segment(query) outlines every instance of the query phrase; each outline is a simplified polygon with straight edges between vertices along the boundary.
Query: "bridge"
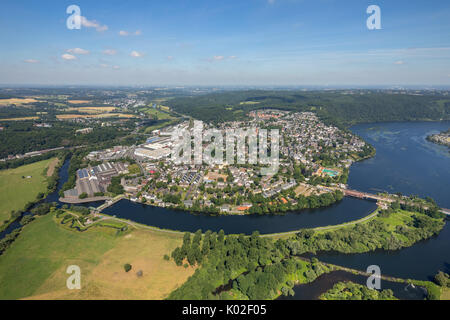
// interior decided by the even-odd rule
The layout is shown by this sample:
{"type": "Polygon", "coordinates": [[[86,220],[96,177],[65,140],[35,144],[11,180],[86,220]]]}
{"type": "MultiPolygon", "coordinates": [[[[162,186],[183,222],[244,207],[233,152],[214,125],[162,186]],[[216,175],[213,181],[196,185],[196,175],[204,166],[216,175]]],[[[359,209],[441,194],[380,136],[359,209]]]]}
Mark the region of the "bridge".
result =
{"type": "MultiPolygon", "coordinates": [[[[345,196],[358,198],[361,199],[369,199],[379,201],[383,201],[392,203],[393,202],[397,200],[391,199],[391,198],[373,194],[362,192],[356,190],[346,189],[340,189],[344,194],[345,196]]],[[[442,208],[441,207],[441,212],[445,214],[450,216],[450,209],[442,208]]]]}
{"type": "Polygon", "coordinates": [[[112,199],[107,201],[103,204],[97,208],[94,209],[95,211],[99,213],[109,207],[113,205],[121,200],[125,198],[125,196],[124,195],[120,195],[112,199]]]}

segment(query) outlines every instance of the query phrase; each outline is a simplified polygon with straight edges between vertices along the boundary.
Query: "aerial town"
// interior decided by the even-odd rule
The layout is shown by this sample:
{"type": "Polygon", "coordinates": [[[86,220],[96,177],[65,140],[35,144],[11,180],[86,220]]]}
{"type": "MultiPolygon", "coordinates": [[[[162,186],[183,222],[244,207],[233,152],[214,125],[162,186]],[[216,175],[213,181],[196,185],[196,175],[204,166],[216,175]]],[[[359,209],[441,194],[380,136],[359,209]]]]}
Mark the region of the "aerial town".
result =
{"type": "Polygon", "coordinates": [[[66,191],[61,201],[71,203],[88,202],[107,199],[108,195],[115,196],[107,191],[113,177],[120,177],[120,183],[123,188],[124,197],[134,201],[156,206],[223,214],[241,214],[258,212],[256,204],[263,202],[278,206],[285,206],[288,210],[296,208],[299,198],[331,192],[323,186],[345,188],[346,176],[352,163],[366,156],[369,149],[363,141],[352,134],[322,123],[314,113],[308,112],[297,113],[270,109],[251,112],[248,121],[238,121],[222,123],[219,128],[223,132],[228,129],[247,128],[279,128],[282,139],[280,149],[280,167],[278,172],[272,175],[260,175],[260,164],[194,164],[174,165],[171,156],[173,131],[181,129],[192,129],[192,123],[188,121],[153,132],[144,144],[130,147],[117,146],[103,150],[91,151],[85,159],[97,165],[79,169],[77,173],[76,188],[66,191]],[[131,165],[139,169],[130,174],[127,168],[131,165]],[[292,140],[298,141],[295,145],[292,140]]]}

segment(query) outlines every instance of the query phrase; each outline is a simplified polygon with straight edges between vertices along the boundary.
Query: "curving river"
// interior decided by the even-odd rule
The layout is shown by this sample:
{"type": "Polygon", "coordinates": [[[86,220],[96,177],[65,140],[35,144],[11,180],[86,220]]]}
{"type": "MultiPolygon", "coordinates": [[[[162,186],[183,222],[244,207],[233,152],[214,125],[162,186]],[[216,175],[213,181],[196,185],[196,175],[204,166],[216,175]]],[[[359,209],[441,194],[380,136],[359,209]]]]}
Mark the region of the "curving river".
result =
{"type": "MultiPolygon", "coordinates": [[[[431,134],[446,130],[450,127],[450,122],[414,122],[363,124],[352,127],[352,131],[362,137],[377,149],[376,157],[354,164],[351,168],[349,178],[349,188],[371,192],[386,191],[407,194],[417,194],[422,197],[429,196],[435,199],[440,206],[450,208],[450,155],[448,148],[428,142],[425,138],[431,134]]],[[[194,232],[199,229],[218,231],[222,229],[227,233],[239,233],[250,234],[257,229],[262,234],[292,231],[304,228],[309,228],[337,224],[358,219],[368,215],[377,206],[373,202],[349,198],[345,198],[341,202],[326,208],[289,213],[285,215],[265,216],[220,216],[196,215],[185,212],[149,206],[123,200],[103,212],[159,228],[194,232]]],[[[365,254],[349,255],[338,253],[319,253],[318,258],[323,261],[355,269],[364,270],[370,265],[375,264],[380,266],[383,274],[404,278],[428,280],[439,270],[450,272],[450,228],[448,223],[438,236],[402,250],[393,252],[379,251],[365,254]]],[[[60,179],[57,191],[49,195],[45,201],[58,203],[58,191],[67,179],[68,160],[60,170],[60,179]]],[[[0,234],[0,238],[20,225],[16,222],[0,234]]],[[[87,204],[95,206],[99,204],[87,204]]]]}
{"type": "MultiPolygon", "coordinates": [[[[450,208],[450,154],[447,147],[428,142],[426,136],[446,130],[450,127],[450,121],[443,122],[399,122],[356,125],[350,129],[373,145],[377,150],[376,157],[354,164],[351,168],[349,178],[349,188],[370,192],[387,191],[393,193],[416,194],[422,197],[429,196],[436,200],[440,206],[450,208]]],[[[361,218],[365,216],[376,207],[374,203],[362,200],[346,198],[341,202],[327,208],[290,213],[283,216],[223,216],[215,217],[192,214],[133,203],[125,200],[105,210],[107,214],[129,219],[156,227],[183,231],[210,230],[217,231],[222,229],[227,233],[250,233],[257,229],[261,234],[283,232],[307,228],[336,224],[361,218]]],[[[428,280],[440,270],[450,271],[450,227],[448,222],[439,235],[408,248],[398,251],[380,251],[363,254],[348,255],[339,253],[319,253],[319,260],[364,271],[369,265],[378,264],[384,274],[404,278],[428,280]]]]}

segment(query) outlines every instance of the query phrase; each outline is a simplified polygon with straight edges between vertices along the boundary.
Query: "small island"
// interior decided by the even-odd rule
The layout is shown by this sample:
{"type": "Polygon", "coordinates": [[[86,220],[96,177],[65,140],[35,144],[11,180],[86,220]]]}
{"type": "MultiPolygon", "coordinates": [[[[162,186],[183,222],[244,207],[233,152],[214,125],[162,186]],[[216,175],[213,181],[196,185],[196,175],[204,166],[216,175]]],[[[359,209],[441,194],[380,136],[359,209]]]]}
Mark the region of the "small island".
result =
{"type": "Polygon", "coordinates": [[[447,130],[438,134],[431,135],[427,137],[427,140],[431,142],[449,147],[450,147],[450,129],[447,130]]]}

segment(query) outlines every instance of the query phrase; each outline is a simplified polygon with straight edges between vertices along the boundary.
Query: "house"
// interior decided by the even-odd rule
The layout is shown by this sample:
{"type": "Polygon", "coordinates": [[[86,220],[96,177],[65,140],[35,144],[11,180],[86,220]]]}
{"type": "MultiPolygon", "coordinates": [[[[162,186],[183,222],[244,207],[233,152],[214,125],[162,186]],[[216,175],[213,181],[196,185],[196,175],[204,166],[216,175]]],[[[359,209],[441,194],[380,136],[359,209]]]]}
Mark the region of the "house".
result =
{"type": "Polygon", "coordinates": [[[191,200],[187,200],[183,201],[184,206],[187,208],[191,208],[193,205],[193,201],[191,200]]]}
{"type": "Polygon", "coordinates": [[[221,212],[230,212],[231,210],[231,206],[227,204],[225,204],[220,207],[221,212]]]}
{"type": "Polygon", "coordinates": [[[82,129],[76,130],[76,133],[85,134],[91,133],[93,130],[93,128],[86,128],[82,129]]]}

